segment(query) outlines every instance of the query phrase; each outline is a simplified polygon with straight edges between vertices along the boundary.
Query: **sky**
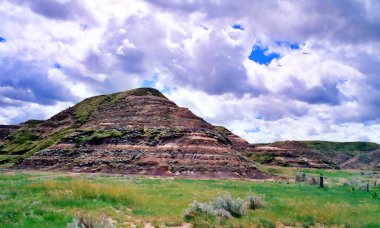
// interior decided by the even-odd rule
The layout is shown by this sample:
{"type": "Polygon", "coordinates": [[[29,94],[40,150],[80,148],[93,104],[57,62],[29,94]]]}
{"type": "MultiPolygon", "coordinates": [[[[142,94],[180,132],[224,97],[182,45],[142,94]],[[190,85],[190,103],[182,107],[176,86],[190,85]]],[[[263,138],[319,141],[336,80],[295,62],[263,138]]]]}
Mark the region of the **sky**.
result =
{"type": "Polygon", "coordinates": [[[155,87],[180,106],[186,107],[212,124],[225,126],[238,135],[253,143],[287,140],[371,141],[380,143],[380,12],[380,0],[338,0],[334,1],[314,0],[287,1],[219,0],[206,1],[200,0],[41,0],[37,1],[21,0],[0,0],[0,124],[15,124],[31,119],[46,119],[85,98],[96,95],[117,92],[139,87],[155,87]]]}

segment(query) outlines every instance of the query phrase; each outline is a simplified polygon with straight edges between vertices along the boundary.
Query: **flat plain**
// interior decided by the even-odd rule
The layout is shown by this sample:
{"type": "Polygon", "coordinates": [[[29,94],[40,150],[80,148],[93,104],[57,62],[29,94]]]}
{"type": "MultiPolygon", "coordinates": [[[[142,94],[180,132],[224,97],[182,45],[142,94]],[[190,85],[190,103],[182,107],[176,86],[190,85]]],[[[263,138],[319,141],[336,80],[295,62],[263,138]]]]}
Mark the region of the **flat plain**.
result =
{"type": "Polygon", "coordinates": [[[380,227],[380,201],[376,196],[377,187],[373,186],[380,180],[380,174],[375,171],[345,170],[328,170],[306,169],[265,166],[258,166],[264,172],[275,174],[280,177],[273,180],[259,181],[241,179],[229,180],[199,179],[168,178],[96,174],[84,174],[51,172],[3,171],[0,175],[0,227],[66,227],[77,217],[95,221],[100,224],[112,225],[118,227],[171,227],[175,226],[212,227],[278,227],[285,226],[308,227],[380,227]],[[264,196],[266,207],[255,210],[249,210],[240,218],[233,218],[223,219],[211,216],[200,216],[190,219],[185,219],[183,215],[185,210],[195,201],[200,202],[206,202],[222,194],[227,194],[244,199],[250,194],[264,196]],[[325,188],[320,188],[318,184],[312,184],[305,182],[295,182],[296,175],[300,174],[316,178],[323,174],[325,181],[325,188]],[[369,191],[365,188],[369,182],[369,191]]]}

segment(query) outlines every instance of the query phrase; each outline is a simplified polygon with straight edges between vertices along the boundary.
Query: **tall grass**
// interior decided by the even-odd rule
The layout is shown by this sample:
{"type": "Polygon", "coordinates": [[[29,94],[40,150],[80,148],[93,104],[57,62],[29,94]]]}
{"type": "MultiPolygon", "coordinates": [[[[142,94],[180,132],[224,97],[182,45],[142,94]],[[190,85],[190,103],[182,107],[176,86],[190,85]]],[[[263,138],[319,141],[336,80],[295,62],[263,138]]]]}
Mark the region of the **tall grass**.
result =
{"type": "Polygon", "coordinates": [[[41,189],[45,190],[47,194],[50,198],[52,202],[69,201],[73,199],[84,200],[97,200],[109,203],[113,205],[117,204],[121,204],[125,206],[131,206],[136,205],[136,203],[148,202],[149,198],[140,194],[137,188],[134,186],[127,185],[126,183],[116,183],[110,184],[104,183],[100,183],[81,178],[80,179],[74,178],[68,181],[49,180],[41,183],[39,182],[31,184],[30,187],[32,190],[41,189]]]}
{"type": "Polygon", "coordinates": [[[78,211],[85,215],[104,215],[111,218],[120,224],[126,221],[131,221],[137,224],[137,220],[151,223],[158,226],[167,225],[179,225],[184,222],[183,217],[183,212],[193,201],[204,202],[212,201],[219,192],[223,194],[230,192],[232,199],[240,198],[245,199],[250,192],[254,192],[254,196],[265,195],[266,207],[259,210],[249,210],[240,218],[233,217],[222,221],[215,218],[200,216],[190,222],[199,226],[244,227],[252,225],[271,227],[278,223],[293,226],[305,226],[318,223],[325,226],[374,227],[380,223],[380,219],[378,215],[380,208],[379,200],[372,198],[370,194],[364,190],[351,190],[346,186],[331,185],[329,189],[321,189],[316,186],[300,183],[274,182],[260,182],[229,180],[150,179],[109,176],[91,176],[87,175],[69,176],[62,174],[34,173],[36,174],[18,174],[14,175],[0,174],[0,194],[4,200],[0,200],[0,227],[64,227],[74,219],[78,211]]]}

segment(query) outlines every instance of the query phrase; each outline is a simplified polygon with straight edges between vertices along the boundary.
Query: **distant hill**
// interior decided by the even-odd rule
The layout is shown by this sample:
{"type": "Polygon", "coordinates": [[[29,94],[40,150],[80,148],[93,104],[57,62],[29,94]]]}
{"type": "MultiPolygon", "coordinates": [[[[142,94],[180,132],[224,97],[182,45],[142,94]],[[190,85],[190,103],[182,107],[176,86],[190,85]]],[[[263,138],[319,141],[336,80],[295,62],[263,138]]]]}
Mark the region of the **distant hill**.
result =
{"type": "Polygon", "coordinates": [[[301,167],[330,168],[353,169],[380,169],[380,145],[375,143],[367,142],[341,142],[319,141],[282,141],[265,144],[254,144],[246,148],[246,154],[254,161],[265,164],[301,167]]]}
{"type": "Polygon", "coordinates": [[[129,174],[137,174],[221,178],[228,177],[265,178],[269,176],[257,170],[253,162],[233,147],[233,143],[224,133],[220,133],[218,129],[195,115],[188,109],[179,107],[167,98],[157,90],[149,88],[140,88],[113,94],[92,97],[84,100],[76,105],[65,110],[45,121],[29,121],[17,127],[3,127],[3,136],[0,142],[0,163],[16,162],[15,168],[30,169],[48,169],[81,172],[103,172],[129,174]]]}

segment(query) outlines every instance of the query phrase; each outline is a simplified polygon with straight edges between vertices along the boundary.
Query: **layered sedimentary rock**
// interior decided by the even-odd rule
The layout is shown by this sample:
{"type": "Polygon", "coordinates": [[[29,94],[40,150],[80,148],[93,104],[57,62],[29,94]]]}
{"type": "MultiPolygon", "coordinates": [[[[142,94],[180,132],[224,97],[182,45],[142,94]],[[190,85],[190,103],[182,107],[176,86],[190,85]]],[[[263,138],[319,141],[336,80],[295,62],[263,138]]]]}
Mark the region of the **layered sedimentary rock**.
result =
{"type": "Polygon", "coordinates": [[[243,152],[247,149],[246,148],[250,147],[250,144],[245,140],[237,135],[236,135],[226,128],[222,126],[216,126],[216,130],[217,129],[219,133],[224,135],[231,141],[233,148],[239,151],[243,152]]]}
{"type": "Polygon", "coordinates": [[[37,126],[41,133],[40,138],[59,137],[54,144],[24,160],[17,167],[22,168],[55,169],[82,172],[106,172],[128,174],[138,174],[201,177],[215,177],[219,178],[230,177],[263,178],[269,177],[258,171],[250,159],[238,152],[230,138],[215,127],[195,115],[187,109],[179,107],[156,90],[143,88],[130,91],[87,99],[77,105],[62,112],[37,126]]]}
{"type": "Polygon", "coordinates": [[[336,168],[336,165],[328,160],[324,160],[322,156],[305,145],[299,142],[295,141],[285,141],[287,142],[276,143],[261,145],[251,145],[245,149],[245,154],[250,157],[253,161],[264,164],[268,165],[283,166],[295,167],[322,168],[336,168]]]}
{"type": "Polygon", "coordinates": [[[340,142],[318,141],[282,141],[266,144],[261,144],[251,145],[245,149],[246,155],[256,162],[271,165],[276,165],[296,167],[326,168],[357,169],[375,169],[380,160],[380,145],[369,142],[340,142]]]}

